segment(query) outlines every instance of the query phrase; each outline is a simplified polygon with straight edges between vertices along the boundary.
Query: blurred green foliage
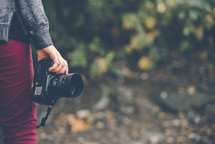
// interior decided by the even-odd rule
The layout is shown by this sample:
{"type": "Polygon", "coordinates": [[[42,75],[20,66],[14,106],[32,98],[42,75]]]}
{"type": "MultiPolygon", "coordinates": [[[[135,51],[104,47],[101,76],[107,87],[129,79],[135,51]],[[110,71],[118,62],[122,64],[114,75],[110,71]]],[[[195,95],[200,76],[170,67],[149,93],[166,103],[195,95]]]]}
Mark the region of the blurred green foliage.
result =
{"type": "Polygon", "coordinates": [[[132,58],[135,59],[136,69],[144,70],[148,70],[154,67],[163,58],[169,54],[170,50],[175,50],[181,52],[185,52],[190,49],[200,45],[203,45],[209,48],[214,46],[215,6],[215,0],[128,0],[84,0],[80,1],[58,0],[47,0],[43,3],[50,22],[51,34],[57,47],[68,61],[71,68],[80,70],[89,76],[94,76],[101,75],[108,72],[113,72],[117,73],[117,67],[114,67],[114,63],[120,60],[128,61],[132,58]]]}

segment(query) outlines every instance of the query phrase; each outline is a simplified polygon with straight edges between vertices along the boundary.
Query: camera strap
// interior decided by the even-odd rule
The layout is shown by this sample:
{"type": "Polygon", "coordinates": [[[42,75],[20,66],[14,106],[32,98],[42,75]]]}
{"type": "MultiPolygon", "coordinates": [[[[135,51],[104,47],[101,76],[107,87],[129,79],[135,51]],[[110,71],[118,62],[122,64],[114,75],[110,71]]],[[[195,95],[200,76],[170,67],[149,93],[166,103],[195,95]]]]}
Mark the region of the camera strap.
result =
{"type": "Polygon", "coordinates": [[[52,106],[48,106],[46,116],[42,118],[40,125],[35,126],[38,128],[42,126],[45,126],[45,123],[48,118],[49,115],[52,109],[52,106]]]}

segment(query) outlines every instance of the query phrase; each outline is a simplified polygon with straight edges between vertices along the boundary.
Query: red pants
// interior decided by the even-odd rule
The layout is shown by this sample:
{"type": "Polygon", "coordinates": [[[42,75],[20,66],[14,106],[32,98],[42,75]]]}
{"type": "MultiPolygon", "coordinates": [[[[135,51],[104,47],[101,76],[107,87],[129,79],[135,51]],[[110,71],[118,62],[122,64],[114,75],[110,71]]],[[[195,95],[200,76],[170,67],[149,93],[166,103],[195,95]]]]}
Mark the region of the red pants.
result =
{"type": "Polygon", "coordinates": [[[32,102],[30,96],[33,77],[34,72],[33,71],[33,65],[30,44],[26,44],[18,41],[13,40],[9,40],[8,43],[0,44],[0,126],[2,127],[4,136],[4,144],[36,144],[36,135],[37,137],[36,125],[37,121],[36,116],[36,103],[32,102]]]}

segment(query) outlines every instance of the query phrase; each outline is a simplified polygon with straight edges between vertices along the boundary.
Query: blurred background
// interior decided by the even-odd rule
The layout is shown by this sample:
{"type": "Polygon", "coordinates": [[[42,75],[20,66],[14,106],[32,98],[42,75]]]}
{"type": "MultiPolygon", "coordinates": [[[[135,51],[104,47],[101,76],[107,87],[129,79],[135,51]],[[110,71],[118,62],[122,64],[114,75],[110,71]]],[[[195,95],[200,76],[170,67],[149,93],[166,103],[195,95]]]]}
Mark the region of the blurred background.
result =
{"type": "MultiPolygon", "coordinates": [[[[77,72],[83,75],[85,83],[85,88],[84,95],[79,99],[59,99],[50,116],[45,127],[38,129],[38,144],[211,144],[215,143],[215,100],[214,93],[215,83],[215,0],[180,0],[82,0],[78,1],[66,0],[43,0],[45,10],[50,22],[50,29],[55,45],[68,62],[70,68],[70,72],[77,72]]],[[[46,112],[46,106],[38,106],[38,123],[46,112]]]]}

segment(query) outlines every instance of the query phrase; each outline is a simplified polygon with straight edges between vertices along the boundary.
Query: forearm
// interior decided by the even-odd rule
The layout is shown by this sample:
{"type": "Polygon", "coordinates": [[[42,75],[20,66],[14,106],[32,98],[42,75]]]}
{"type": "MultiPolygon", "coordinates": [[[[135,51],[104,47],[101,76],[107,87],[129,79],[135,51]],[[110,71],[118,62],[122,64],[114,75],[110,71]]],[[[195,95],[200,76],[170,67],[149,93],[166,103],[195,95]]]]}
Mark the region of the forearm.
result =
{"type": "Polygon", "coordinates": [[[49,23],[43,7],[42,2],[41,0],[17,0],[16,6],[21,15],[23,21],[25,26],[26,26],[36,46],[36,49],[40,49],[44,48],[53,44],[49,31],[49,23]]]}

